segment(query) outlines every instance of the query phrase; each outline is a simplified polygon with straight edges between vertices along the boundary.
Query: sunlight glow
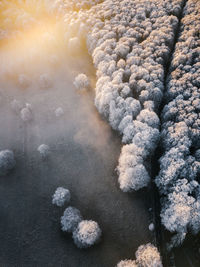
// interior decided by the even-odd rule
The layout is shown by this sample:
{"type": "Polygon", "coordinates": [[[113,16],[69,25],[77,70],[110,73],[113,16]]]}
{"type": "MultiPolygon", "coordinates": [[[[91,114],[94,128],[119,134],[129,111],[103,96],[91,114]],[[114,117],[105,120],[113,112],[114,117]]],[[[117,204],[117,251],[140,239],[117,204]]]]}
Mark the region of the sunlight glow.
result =
{"type": "MultiPolygon", "coordinates": [[[[25,71],[31,70],[31,73],[34,69],[42,68],[43,63],[49,61],[53,65],[58,57],[62,58],[67,55],[68,42],[70,38],[76,36],[72,29],[68,32],[63,15],[56,12],[52,3],[47,0],[40,1],[30,0],[22,0],[14,1],[2,1],[0,4],[0,47],[1,47],[0,60],[1,66],[14,73],[19,68],[25,71]],[[5,38],[1,38],[2,34],[5,38]]],[[[72,46],[75,44],[77,48],[78,45],[72,42],[72,46]]],[[[66,19],[66,13],[65,15],[65,21],[66,19]]]]}

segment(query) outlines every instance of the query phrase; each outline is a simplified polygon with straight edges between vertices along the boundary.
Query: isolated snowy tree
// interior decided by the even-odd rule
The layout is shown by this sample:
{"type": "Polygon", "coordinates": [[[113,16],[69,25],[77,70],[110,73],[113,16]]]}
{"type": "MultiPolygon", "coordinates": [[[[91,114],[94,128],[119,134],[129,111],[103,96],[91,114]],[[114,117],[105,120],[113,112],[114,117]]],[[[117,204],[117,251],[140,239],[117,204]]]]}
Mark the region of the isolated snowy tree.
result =
{"type": "Polygon", "coordinates": [[[82,216],[79,210],[75,208],[70,206],[64,212],[63,216],[61,218],[61,229],[66,232],[71,232],[75,230],[78,225],[82,220],[82,216]]]}
{"type": "Polygon", "coordinates": [[[62,187],[58,187],[55,192],[52,198],[52,204],[54,204],[60,207],[64,205],[65,203],[69,203],[71,198],[71,195],[69,190],[62,187]]]}
{"type": "Polygon", "coordinates": [[[80,222],[77,227],[74,231],[73,234],[73,238],[74,242],[78,248],[87,248],[97,243],[99,240],[101,236],[101,230],[97,222],[89,220],[90,221],[84,220],[80,222]]]}
{"type": "Polygon", "coordinates": [[[5,175],[11,170],[15,167],[16,163],[14,156],[14,153],[12,151],[8,150],[3,150],[1,151],[0,152],[0,175],[5,175]]]}
{"type": "Polygon", "coordinates": [[[55,112],[56,117],[62,117],[60,116],[64,115],[64,110],[60,107],[56,109],[55,112]]]}
{"type": "Polygon", "coordinates": [[[75,77],[74,84],[76,88],[80,90],[87,89],[89,88],[90,84],[88,77],[84,74],[82,74],[84,73],[80,74],[75,77]]]}
{"type": "Polygon", "coordinates": [[[32,109],[30,104],[26,104],[26,107],[21,110],[21,118],[24,122],[28,122],[32,120],[33,118],[32,109]]]}
{"type": "Polygon", "coordinates": [[[37,149],[40,154],[41,154],[42,158],[44,158],[44,159],[48,157],[50,153],[50,147],[49,146],[45,144],[41,144],[37,149]]]}
{"type": "Polygon", "coordinates": [[[136,262],[139,267],[149,267],[151,266],[156,267],[160,267],[164,266],[162,264],[160,255],[157,248],[153,245],[150,243],[149,243],[145,245],[141,245],[137,250],[135,254],[136,256],[136,262]]]}

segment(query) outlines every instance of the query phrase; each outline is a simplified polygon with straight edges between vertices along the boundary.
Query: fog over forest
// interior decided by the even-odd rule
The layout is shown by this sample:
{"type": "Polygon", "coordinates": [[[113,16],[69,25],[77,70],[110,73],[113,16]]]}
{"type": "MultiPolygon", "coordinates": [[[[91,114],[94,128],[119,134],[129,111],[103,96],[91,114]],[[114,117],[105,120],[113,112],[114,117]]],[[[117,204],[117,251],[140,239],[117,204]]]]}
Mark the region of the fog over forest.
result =
{"type": "Polygon", "coordinates": [[[1,240],[0,265],[7,267],[15,266],[124,267],[159,267],[163,266],[190,267],[200,267],[200,61],[200,0],[17,0],[1,0],[0,5],[0,203],[0,236],[1,240]]]}

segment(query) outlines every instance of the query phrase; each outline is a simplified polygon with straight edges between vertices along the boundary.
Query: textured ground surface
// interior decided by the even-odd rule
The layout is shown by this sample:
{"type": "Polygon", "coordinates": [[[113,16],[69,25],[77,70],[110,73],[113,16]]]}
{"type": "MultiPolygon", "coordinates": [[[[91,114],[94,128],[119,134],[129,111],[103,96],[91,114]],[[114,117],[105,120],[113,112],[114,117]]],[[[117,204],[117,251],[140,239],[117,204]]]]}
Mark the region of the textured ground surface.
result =
{"type": "MultiPolygon", "coordinates": [[[[126,194],[120,191],[117,182],[117,176],[114,171],[120,151],[121,144],[120,139],[100,117],[94,107],[92,93],[78,93],[73,86],[73,66],[69,78],[65,75],[69,70],[61,68],[54,77],[55,85],[51,89],[45,90],[38,89],[36,85],[29,89],[22,91],[12,84],[4,83],[1,89],[3,100],[0,107],[0,123],[1,127],[0,134],[0,149],[10,148],[14,150],[17,162],[17,167],[9,176],[0,178],[0,238],[1,242],[0,255],[0,266],[39,266],[106,267],[115,266],[120,259],[133,257],[135,251],[140,244],[148,242],[152,239],[148,230],[149,218],[148,209],[150,205],[148,192],[144,195],[140,193],[126,194]],[[103,231],[103,239],[101,243],[93,248],[86,251],[77,249],[74,245],[70,235],[65,235],[61,232],[59,220],[64,208],[57,208],[51,204],[51,197],[58,186],[63,186],[71,190],[72,198],[71,205],[79,208],[85,218],[98,221],[103,231]],[[33,121],[25,125],[19,116],[13,113],[10,107],[10,103],[14,98],[32,104],[34,117],[33,121]],[[43,143],[47,144],[53,149],[48,161],[42,161],[36,147],[43,143]],[[63,117],[56,118],[54,112],[57,107],[63,107],[65,113],[63,117]]],[[[88,72],[93,72],[88,64],[88,72]]],[[[76,67],[75,73],[79,71],[76,67]]],[[[80,69],[82,68],[80,60],[80,69]]]]}

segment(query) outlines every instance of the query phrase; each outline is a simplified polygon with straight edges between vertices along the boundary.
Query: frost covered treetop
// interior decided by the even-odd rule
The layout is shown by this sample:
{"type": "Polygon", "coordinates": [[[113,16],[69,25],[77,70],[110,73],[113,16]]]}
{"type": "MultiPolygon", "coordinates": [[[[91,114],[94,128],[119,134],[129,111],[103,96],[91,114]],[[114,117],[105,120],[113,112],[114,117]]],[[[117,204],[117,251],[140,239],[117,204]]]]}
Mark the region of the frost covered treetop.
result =
{"type": "Polygon", "coordinates": [[[82,219],[82,216],[79,210],[75,208],[70,206],[64,212],[63,216],[61,218],[61,229],[66,232],[73,232],[77,227],[80,221],[81,223],[82,219]]]}
{"type": "Polygon", "coordinates": [[[50,147],[49,146],[45,144],[41,144],[37,149],[37,150],[41,155],[43,158],[47,158],[49,156],[50,152],[50,147]]]}
{"type": "Polygon", "coordinates": [[[84,74],[82,74],[84,73],[80,74],[75,77],[74,84],[76,88],[80,90],[87,89],[89,88],[90,84],[88,77],[84,74]]]}
{"type": "Polygon", "coordinates": [[[80,222],[77,227],[73,233],[73,239],[77,247],[82,248],[87,248],[93,245],[98,242],[101,236],[101,230],[97,222],[89,220],[84,220],[80,222]]]}
{"type": "Polygon", "coordinates": [[[11,170],[15,167],[16,163],[14,156],[14,153],[10,150],[4,150],[0,151],[0,175],[5,175],[11,170]]]}
{"type": "Polygon", "coordinates": [[[52,204],[54,204],[60,207],[64,205],[65,203],[69,203],[71,198],[71,195],[69,190],[62,187],[58,187],[55,192],[52,198],[52,204]]]}
{"type": "Polygon", "coordinates": [[[136,258],[136,260],[126,260],[120,261],[117,265],[117,267],[163,267],[159,251],[158,250],[153,244],[149,243],[148,244],[139,246],[135,254],[136,258]]]}

